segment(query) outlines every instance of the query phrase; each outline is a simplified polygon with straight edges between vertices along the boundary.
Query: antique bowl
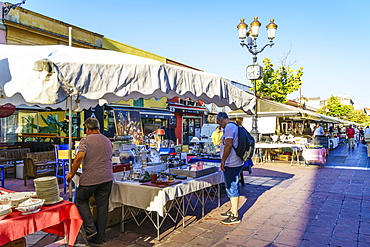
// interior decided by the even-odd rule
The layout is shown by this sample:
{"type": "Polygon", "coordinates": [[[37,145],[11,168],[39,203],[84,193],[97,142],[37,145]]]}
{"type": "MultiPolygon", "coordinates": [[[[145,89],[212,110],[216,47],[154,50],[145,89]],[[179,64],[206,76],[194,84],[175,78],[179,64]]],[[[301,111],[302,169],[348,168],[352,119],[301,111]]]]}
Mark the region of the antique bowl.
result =
{"type": "Polygon", "coordinates": [[[32,197],[36,197],[36,192],[11,192],[13,193],[9,193],[0,195],[0,205],[11,205],[12,207],[16,207],[21,203],[32,197]]]}
{"type": "Polygon", "coordinates": [[[37,199],[31,198],[19,204],[17,208],[14,208],[17,210],[22,212],[22,215],[34,213],[38,212],[45,201],[44,199],[37,199]]]}

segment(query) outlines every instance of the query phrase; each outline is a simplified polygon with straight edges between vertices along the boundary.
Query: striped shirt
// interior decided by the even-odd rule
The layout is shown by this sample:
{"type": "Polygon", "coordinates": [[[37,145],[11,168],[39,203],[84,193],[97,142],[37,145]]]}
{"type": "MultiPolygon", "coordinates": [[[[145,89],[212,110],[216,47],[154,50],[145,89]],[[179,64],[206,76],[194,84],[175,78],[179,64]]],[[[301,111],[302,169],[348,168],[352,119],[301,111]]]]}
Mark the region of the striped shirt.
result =
{"type": "Polygon", "coordinates": [[[107,182],[114,180],[113,174],[112,163],[113,146],[110,140],[100,133],[96,134],[91,134],[81,139],[80,146],[79,144],[78,151],[85,152],[85,156],[82,162],[82,173],[80,179],[80,185],[86,186],[95,185],[107,182]]]}

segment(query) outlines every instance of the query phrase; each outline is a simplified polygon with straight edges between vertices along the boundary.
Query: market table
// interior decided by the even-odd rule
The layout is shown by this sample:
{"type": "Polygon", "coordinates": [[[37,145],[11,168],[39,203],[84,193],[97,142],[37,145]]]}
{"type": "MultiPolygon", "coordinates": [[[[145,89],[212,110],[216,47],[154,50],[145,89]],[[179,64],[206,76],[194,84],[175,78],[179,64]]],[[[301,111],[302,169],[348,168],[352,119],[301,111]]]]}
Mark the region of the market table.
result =
{"type": "Polygon", "coordinates": [[[289,148],[296,147],[302,149],[306,148],[304,147],[306,146],[302,144],[288,143],[279,143],[275,142],[277,143],[256,143],[255,146],[256,152],[255,150],[255,155],[257,158],[261,158],[261,160],[266,161],[271,161],[270,154],[271,149],[285,148],[289,148]],[[262,150],[265,149],[266,151],[264,155],[262,154],[264,153],[259,154],[258,149],[262,150]],[[260,157],[257,156],[259,156],[260,154],[260,157]]]}
{"type": "Polygon", "coordinates": [[[307,148],[302,151],[302,155],[304,159],[306,164],[313,163],[318,163],[325,164],[326,162],[326,149],[324,148],[307,148]]]}
{"type": "Polygon", "coordinates": [[[61,244],[68,243],[69,246],[73,246],[83,222],[77,208],[74,203],[67,201],[63,201],[57,204],[41,207],[40,211],[36,213],[26,215],[22,215],[20,211],[15,211],[5,217],[4,219],[0,220],[0,245],[2,245],[12,241],[23,237],[38,231],[43,231],[49,233],[55,234],[64,238],[61,244]]]}
{"type": "Polygon", "coordinates": [[[339,146],[339,137],[331,137],[333,138],[329,138],[329,145],[330,149],[334,149],[337,148],[338,144],[339,146]]]}
{"type": "MultiPolygon", "coordinates": [[[[196,162],[201,162],[214,163],[218,165],[215,165],[219,167],[220,162],[221,164],[221,159],[211,158],[192,158],[188,161],[189,163],[196,162]]],[[[245,185],[244,178],[243,170],[242,172],[241,170],[240,177],[240,181],[243,187],[245,185]]],[[[251,158],[248,162],[247,160],[246,166],[245,164],[244,167],[250,166],[251,167],[253,166],[253,162],[251,158]]],[[[250,171],[249,169],[249,173],[252,173],[251,169],[250,171]]]]}
{"type": "Polygon", "coordinates": [[[125,216],[125,206],[128,206],[129,211],[139,226],[142,222],[138,222],[133,211],[129,209],[132,207],[143,210],[146,214],[145,218],[149,218],[157,230],[157,235],[159,240],[160,227],[165,219],[169,217],[175,222],[177,217],[173,217],[169,214],[170,210],[175,208],[183,219],[190,206],[189,204],[192,196],[195,196],[197,202],[199,202],[202,206],[202,217],[204,214],[204,206],[207,199],[212,200],[210,191],[205,190],[209,188],[216,192],[218,200],[218,206],[220,206],[220,185],[223,181],[223,172],[217,170],[217,172],[197,178],[189,178],[185,180],[179,180],[181,183],[164,188],[142,185],[138,182],[124,181],[116,180],[113,184],[111,194],[109,200],[109,209],[111,212],[114,208],[122,206],[122,213],[121,230],[124,231],[124,225],[123,220],[125,216]],[[151,212],[156,212],[156,220],[151,212]],[[191,198],[185,198],[188,194],[191,198]],[[162,216],[162,220],[158,219],[162,216]],[[187,206],[184,205],[188,202],[187,206]]]}

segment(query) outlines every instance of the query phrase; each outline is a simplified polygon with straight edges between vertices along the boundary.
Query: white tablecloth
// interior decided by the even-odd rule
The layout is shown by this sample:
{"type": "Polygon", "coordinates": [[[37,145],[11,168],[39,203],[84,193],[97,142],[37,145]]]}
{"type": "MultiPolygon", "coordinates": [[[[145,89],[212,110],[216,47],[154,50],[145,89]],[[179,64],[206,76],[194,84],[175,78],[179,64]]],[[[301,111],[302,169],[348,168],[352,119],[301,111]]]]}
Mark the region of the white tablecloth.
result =
{"type": "Polygon", "coordinates": [[[189,178],[186,180],[181,180],[181,183],[164,188],[142,185],[138,182],[115,181],[113,184],[111,194],[109,200],[109,209],[110,211],[117,207],[124,205],[126,206],[130,206],[150,211],[157,211],[162,218],[165,214],[165,206],[167,202],[191,193],[223,182],[223,171],[218,171],[218,172],[197,178],[193,179],[189,178]]]}
{"type": "MultiPolygon", "coordinates": [[[[338,146],[339,142],[339,138],[337,137],[333,137],[335,138],[329,138],[329,143],[332,143],[333,144],[332,147],[334,149],[338,146]]],[[[331,146],[330,144],[329,147],[331,146]]]]}

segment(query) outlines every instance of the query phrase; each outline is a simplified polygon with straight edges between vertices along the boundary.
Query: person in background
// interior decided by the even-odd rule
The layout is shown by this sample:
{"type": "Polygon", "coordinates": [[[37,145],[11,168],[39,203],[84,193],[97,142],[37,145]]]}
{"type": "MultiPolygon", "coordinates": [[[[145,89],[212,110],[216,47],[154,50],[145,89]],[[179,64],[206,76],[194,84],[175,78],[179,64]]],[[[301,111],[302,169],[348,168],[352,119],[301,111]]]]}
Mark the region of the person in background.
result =
{"type": "Polygon", "coordinates": [[[83,220],[83,224],[87,238],[98,244],[102,243],[105,232],[108,216],[108,204],[111,191],[112,185],[114,179],[113,175],[112,162],[113,147],[110,140],[99,132],[100,127],[98,119],[89,117],[84,124],[87,136],[81,139],[77,154],[73,162],[71,170],[66,177],[67,181],[71,180],[82,163],[82,173],[80,177],[77,193],[76,205],[83,220]],[[95,226],[89,205],[89,200],[92,195],[94,195],[97,207],[97,217],[96,224],[95,226]]]}
{"type": "Polygon", "coordinates": [[[224,112],[219,112],[216,118],[217,123],[224,129],[224,133],[222,137],[220,150],[221,152],[221,163],[220,168],[224,173],[225,188],[227,195],[230,199],[231,207],[227,212],[221,214],[221,216],[226,218],[220,222],[227,225],[241,222],[238,215],[239,203],[239,194],[240,190],[238,182],[239,182],[239,175],[243,168],[244,163],[242,159],[237,155],[233,147],[237,147],[238,143],[238,126],[229,120],[228,115],[224,112]]]}
{"type": "Polygon", "coordinates": [[[359,145],[359,130],[357,126],[353,126],[353,128],[355,132],[355,138],[354,141],[355,139],[355,144],[359,145]]]}
{"type": "Polygon", "coordinates": [[[367,125],[364,131],[364,134],[370,134],[370,127],[368,126],[367,125]]]}
{"type": "Polygon", "coordinates": [[[303,131],[303,135],[305,135],[312,136],[312,131],[309,125],[307,124],[306,124],[303,131]]]}
{"type": "Polygon", "coordinates": [[[364,132],[363,127],[360,127],[359,132],[359,137],[360,135],[359,141],[362,143],[364,143],[364,132]]]}
{"type": "Polygon", "coordinates": [[[211,138],[213,143],[215,147],[219,147],[221,143],[221,140],[223,133],[220,126],[217,126],[216,130],[212,133],[211,138]]]}
{"type": "Polygon", "coordinates": [[[324,135],[324,130],[322,126],[320,126],[322,125],[318,123],[317,122],[316,127],[314,131],[314,134],[312,135],[316,136],[320,136],[324,135]]]}
{"type": "Polygon", "coordinates": [[[349,126],[346,130],[346,134],[348,141],[348,149],[352,148],[353,150],[355,145],[355,143],[354,145],[355,139],[355,131],[353,127],[351,126],[353,125],[349,125],[349,126]]]}

